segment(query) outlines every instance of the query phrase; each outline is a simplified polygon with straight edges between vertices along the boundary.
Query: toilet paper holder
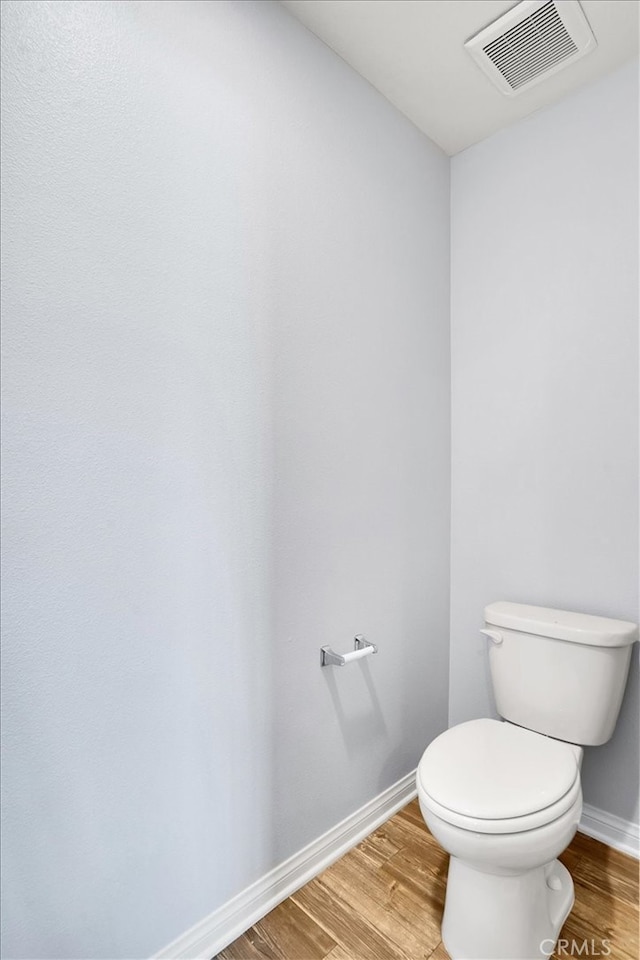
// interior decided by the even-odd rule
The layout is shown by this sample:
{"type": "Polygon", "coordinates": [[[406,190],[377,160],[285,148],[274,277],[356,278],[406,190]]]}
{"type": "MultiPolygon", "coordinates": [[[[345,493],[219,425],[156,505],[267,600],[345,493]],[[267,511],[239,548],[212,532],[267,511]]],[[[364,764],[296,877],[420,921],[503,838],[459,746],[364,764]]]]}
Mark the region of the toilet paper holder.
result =
{"type": "Polygon", "coordinates": [[[332,650],[330,646],[325,646],[321,647],[321,667],[330,665],[343,666],[347,663],[377,653],[378,649],[376,645],[366,640],[364,636],[360,635],[356,635],[354,639],[354,651],[343,655],[339,654],[332,650]]]}

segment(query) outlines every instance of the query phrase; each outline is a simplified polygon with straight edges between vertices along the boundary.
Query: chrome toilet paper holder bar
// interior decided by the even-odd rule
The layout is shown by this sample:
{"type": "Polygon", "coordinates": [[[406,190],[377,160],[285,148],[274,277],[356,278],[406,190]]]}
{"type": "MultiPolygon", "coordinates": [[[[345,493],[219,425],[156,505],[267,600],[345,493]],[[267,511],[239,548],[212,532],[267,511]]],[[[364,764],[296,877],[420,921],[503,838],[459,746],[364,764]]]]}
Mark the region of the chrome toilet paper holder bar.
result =
{"type": "Polygon", "coordinates": [[[378,649],[376,645],[366,640],[364,636],[358,635],[354,637],[354,651],[343,655],[339,654],[332,650],[330,646],[325,646],[321,647],[321,667],[330,665],[343,666],[352,661],[377,653],[378,649]]]}

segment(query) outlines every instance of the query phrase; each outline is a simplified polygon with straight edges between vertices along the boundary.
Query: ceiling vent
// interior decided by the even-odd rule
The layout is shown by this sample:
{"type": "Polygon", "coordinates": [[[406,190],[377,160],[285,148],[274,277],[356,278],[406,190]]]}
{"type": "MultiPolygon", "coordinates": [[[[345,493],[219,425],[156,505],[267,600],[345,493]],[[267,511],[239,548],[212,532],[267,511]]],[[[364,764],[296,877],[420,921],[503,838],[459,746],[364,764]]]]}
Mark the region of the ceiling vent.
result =
{"type": "Polygon", "coordinates": [[[596,40],[577,0],[523,0],[514,7],[465,43],[465,47],[481,68],[502,92],[511,96],[518,94],[568,66],[595,48],[596,40]]]}

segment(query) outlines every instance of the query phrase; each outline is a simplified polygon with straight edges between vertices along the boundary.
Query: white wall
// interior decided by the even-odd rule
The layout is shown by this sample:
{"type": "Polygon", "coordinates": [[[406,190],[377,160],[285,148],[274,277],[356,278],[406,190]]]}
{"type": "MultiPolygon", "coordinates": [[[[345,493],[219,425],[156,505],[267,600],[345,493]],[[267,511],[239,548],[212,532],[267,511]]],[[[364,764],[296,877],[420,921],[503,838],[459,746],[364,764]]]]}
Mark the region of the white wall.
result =
{"type": "Polygon", "coordinates": [[[276,4],[265,2],[18,2],[3,3],[4,558],[3,777],[4,956],[8,957],[141,957],[153,953],[276,864],[409,771],[431,738],[446,726],[448,653],[449,344],[448,321],[448,160],[375,91],[276,4]],[[318,667],[321,643],[348,650],[357,631],[379,643],[380,656],[339,673],[318,667]]]}
{"type": "MultiPolygon", "coordinates": [[[[634,62],[613,75],[455,157],[452,163],[452,545],[450,723],[488,714],[493,710],[484,645],[478,632],[485,603],[503,598],[638,620],[638,67],[634,62]]],[[[587,750],[583,776],[585,801],[626,819],[638,818],[638,689],[636,656],[618,728],[609,745],[587,750]]]]}

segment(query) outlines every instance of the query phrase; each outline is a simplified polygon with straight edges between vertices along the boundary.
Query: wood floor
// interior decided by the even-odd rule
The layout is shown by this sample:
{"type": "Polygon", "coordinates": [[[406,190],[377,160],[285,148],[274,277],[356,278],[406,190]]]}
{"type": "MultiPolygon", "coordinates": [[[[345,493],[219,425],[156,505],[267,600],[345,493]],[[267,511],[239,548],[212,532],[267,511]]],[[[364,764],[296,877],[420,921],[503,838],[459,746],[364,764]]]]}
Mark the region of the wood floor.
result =
{"type": "MultiPolygon", "coordinates": [[[[416,800],[412,802],[337,862],[290,897],[219,954],[216,960],[428,960],[450,960],[440,940],[440,922],[443,908],[448,859],[426,828],[416,800]]],[[[579,833],[561,859],[574,877],[576,904],[559,938],[555,959],[608,957],[612,960],[639,960],[638,915],[638,861],[579,833]]]]}

